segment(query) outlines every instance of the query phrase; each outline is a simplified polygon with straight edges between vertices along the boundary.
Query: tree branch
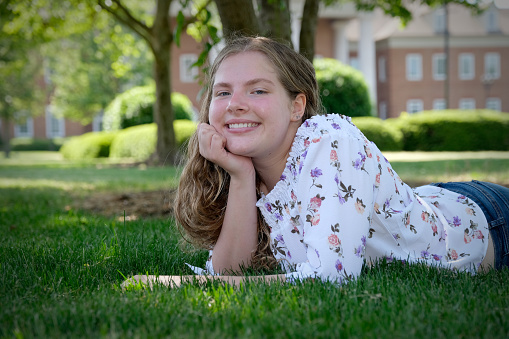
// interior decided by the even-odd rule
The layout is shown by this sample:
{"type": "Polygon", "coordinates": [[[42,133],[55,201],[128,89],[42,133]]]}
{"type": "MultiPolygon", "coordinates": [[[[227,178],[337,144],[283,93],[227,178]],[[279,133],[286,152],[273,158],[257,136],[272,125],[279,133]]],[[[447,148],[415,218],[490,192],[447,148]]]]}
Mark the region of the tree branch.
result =
{"type": "Polygon", "coordinates": [[[101,0],[96,1],[100,7],[108,12],[116,18],[120,22],[124,24],[130,28],[148,42],[151,43],[151,32],[150,28],[140,21],[136,19],[124,5],[118,0],[111,0],[117,7],[116,9],[106,5],[105,1],[101,0]]]}

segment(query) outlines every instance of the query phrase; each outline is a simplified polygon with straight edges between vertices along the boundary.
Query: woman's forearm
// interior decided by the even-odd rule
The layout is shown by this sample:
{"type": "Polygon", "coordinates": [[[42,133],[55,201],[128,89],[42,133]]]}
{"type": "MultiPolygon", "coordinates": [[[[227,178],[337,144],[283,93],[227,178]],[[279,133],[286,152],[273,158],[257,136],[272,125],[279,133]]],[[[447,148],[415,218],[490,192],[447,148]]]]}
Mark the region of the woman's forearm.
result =
{"type": "Polygon", "coordinates": [[[252,254],[256,251],[258,241],[256,195],[256,182],[254,168],[251,173],[243,173],[241,177],[232,176],[230,182],[229,193],[225,216],[220,235],[214,247],[212,262],[215,273],[228,274],[239,270],[243,266],[248,267],[251,263],[252,254]]]}

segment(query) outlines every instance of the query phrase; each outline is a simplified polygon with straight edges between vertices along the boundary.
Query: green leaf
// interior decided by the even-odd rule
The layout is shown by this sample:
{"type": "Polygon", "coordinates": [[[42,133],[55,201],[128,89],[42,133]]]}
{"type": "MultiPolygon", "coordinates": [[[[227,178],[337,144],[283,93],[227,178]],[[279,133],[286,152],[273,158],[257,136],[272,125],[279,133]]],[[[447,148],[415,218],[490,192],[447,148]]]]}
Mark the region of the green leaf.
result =
{"type": "Polygon", "coordinates": [[[177,23],[175,31],[175,36],[174,36],[177,47],[180,47],[180,37],[184,27],[185,23],[185,19],[184,15],[182,11],[179,11],[176,18],[177,23]]]}

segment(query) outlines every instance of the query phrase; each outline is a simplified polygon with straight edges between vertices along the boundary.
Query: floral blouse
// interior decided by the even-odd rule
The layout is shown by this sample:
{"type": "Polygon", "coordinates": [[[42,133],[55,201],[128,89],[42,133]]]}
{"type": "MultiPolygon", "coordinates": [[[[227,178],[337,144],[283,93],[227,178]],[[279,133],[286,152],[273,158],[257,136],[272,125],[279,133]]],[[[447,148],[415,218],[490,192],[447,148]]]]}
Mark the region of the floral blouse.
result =
{"type": "MultiPolygon", "coordinates": [[[[402,181],[374,143],[368,141],[348,117],[333,114],[314,117],[305,121],[298,130],[284,171],[279,181],[272,191],[258,201],[257,205],[271,230],[271,245],[276,258],[287,273],[287,279],[314,277],[339,282],[357,277],[365,260],[369,262],[381,259],[420,262],[475,273],[487,251],[488,224],[485,217],[478,205],[465,196],[434,186],[424,186],[412,189],[402,181]]],[[[211,259],[207,263],[207,270],[214,275],[211,259]]]]}

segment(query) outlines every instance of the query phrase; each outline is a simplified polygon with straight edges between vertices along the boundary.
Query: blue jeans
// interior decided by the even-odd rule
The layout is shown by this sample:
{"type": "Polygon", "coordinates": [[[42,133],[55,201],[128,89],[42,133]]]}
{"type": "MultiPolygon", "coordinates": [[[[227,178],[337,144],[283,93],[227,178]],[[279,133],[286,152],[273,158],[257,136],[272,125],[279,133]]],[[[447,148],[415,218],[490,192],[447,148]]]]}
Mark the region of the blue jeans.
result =
{"type": "Polygon", "coordinates": [[[433,183],[430,185],[439,187],[464,195],[477,203],[482,210],[488,222],[490,236],[493,242],[495,258],[495,269],[501,269],[504,267],[509,267],[509,188],[491,183],[472,180],[474,181],[468,182],[433,183]]]}

